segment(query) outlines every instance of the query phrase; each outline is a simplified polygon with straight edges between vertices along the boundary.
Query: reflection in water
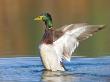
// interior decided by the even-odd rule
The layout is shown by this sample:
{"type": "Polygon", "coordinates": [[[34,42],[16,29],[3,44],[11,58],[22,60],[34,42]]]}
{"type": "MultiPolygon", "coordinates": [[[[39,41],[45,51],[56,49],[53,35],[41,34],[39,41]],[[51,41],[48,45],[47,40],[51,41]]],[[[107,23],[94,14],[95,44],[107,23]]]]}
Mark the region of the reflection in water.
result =
{"type": "Polygon", "coordinates": [[[68,73],[68,76],[66,72],[66,74],[63,72],[59,72],[58,70],[58,72],[44,71],[42,77],[42,81],[45,82],[73,82],[74,80],[74,76],[70,74],[70,76],[68,73]]]}
{"type": "Polygon", "coordinates": [[[104,76],[100,75],[96,75],[98,74],[94,75],[96,74],[86,73],[73,73],[72,71],[70,72],[58,72],[44,71],[42,75],[41,80],[40,82],[110,82],[110,76],[108,76],[102,75],[104,76]]]}

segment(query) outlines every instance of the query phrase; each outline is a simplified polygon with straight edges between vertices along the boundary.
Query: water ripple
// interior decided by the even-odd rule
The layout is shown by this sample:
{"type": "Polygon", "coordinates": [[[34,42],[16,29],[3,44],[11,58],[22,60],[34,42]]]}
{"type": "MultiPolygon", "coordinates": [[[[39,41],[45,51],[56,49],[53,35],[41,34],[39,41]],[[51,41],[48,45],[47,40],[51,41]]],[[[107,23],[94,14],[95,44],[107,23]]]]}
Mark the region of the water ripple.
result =
{"type": "Polygon", "coordinates": [[[64,62],[65,65],[68,71],[62,72],[57,72],[43,71],[43,66],[39,57],[25,57],[7,58],[0,58],[0,82],[110,82],[110,57],[108,56],[106,57],[93,58],[77,57],[73,57],[71,61],[72,62],[64,62]]]}

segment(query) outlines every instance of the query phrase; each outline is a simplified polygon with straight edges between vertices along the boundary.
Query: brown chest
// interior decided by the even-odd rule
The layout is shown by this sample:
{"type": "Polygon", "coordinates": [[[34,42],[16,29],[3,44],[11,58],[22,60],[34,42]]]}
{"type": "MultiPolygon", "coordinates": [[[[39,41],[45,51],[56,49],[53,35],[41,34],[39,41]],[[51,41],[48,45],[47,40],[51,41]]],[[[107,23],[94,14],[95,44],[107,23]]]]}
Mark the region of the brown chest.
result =
{"type": "Polygon", "coordinates": [[[53,30],[51,29],[46,29],[41,42],[44,43],[48,44],[52,44],[53,42],[53,38],[54,38],[53,34],[53,30]]]}

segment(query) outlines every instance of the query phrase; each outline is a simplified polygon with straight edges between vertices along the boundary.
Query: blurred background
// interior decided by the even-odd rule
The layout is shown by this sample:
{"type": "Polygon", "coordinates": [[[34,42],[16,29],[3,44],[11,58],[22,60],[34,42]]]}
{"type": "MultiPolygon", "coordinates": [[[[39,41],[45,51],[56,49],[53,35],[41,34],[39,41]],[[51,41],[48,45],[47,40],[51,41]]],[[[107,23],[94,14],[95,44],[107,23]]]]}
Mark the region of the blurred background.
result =
{"type": "Polygon", "coordinates": [[[110,0],[0,0],[0,57],[4,57],[23,56],[38,56],[39,52],[38,51],[38,45],[43,34],[43,29],[41,28],[45,25],[41,22],[37,22],[33,20],[34,18],[35,17],[46,11],[52,14],[54,25],[54,27],[60,27],[66,24],[77,23],[81,23],[86,22],[90,24],[106,24],[106,28],[103,30],[95,34],[96,35],[82,42],[81,43],[78,49],[76,50],[75,55],[86,56],[90,57],[91,56],[96,56],[109,55],[110,53],[110,35],[109,37],[110,31],[110,0]]]}

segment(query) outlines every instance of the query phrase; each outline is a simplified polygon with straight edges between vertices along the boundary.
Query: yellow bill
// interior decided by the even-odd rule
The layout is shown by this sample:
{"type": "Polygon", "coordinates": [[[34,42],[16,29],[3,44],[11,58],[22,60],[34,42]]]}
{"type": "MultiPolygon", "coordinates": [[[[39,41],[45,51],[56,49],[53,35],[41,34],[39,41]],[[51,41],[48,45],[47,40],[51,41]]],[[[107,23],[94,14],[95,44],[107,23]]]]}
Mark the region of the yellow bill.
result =
{"type": "Polygon", "coordinates": [[[35,20],[39,20],[37,21],[43,20],[43,16],[39,16],[35,18],[33,19],[35,20]]]}

